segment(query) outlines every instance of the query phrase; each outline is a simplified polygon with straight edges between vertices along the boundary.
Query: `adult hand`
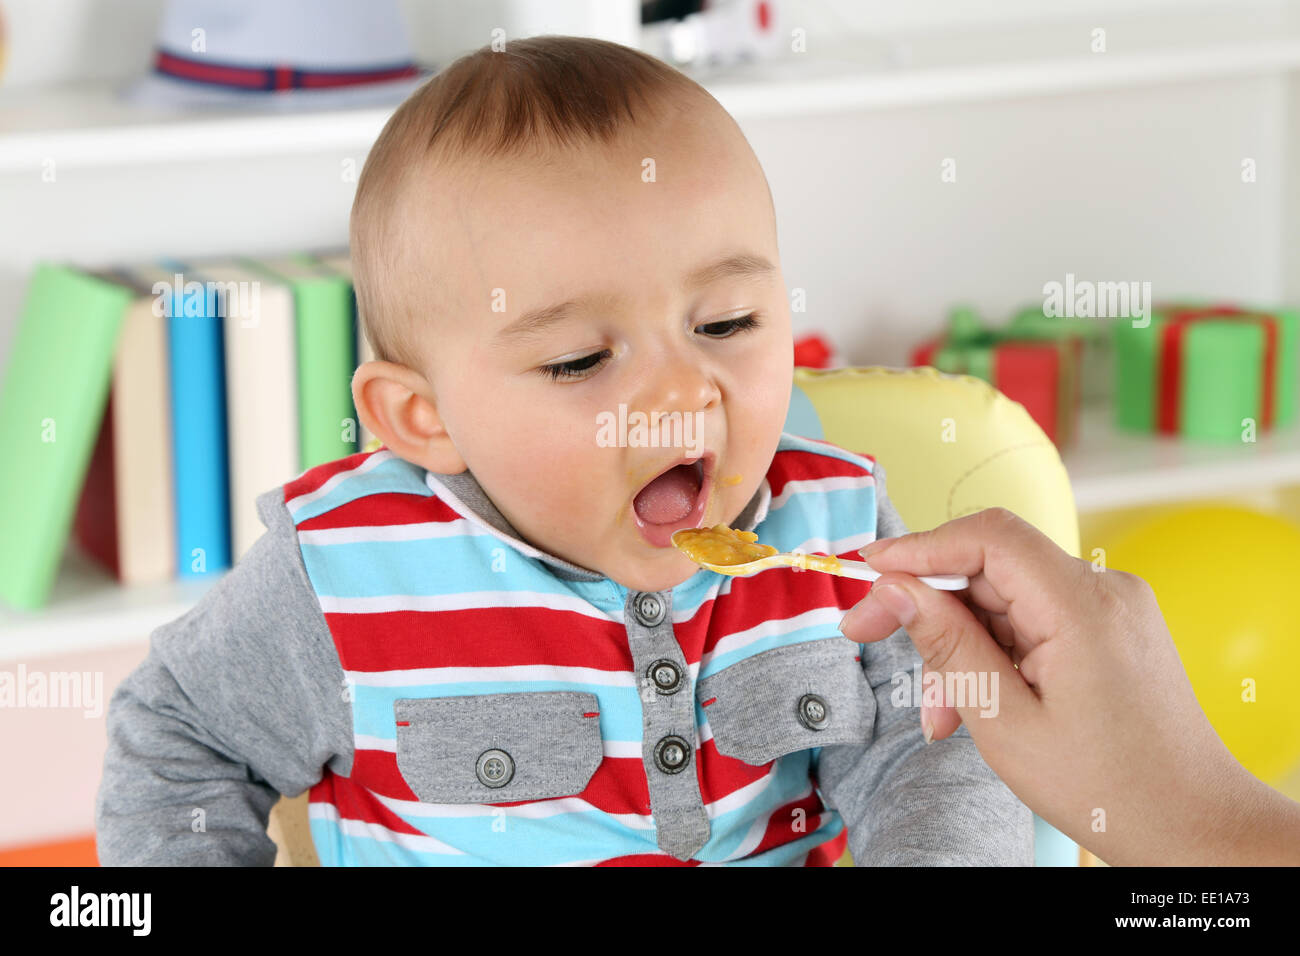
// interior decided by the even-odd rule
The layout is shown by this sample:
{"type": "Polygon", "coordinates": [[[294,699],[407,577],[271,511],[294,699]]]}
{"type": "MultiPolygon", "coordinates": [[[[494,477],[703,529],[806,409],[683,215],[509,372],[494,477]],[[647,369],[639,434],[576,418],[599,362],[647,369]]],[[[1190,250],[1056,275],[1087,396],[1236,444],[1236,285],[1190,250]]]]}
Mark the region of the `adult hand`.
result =
{"type": "MultiPolygon", "coordinates": [[[[1061,550],[1050,539],[1011,512],[997,508],[960,518],[932,530],[875,542],[860,552],[883,575],[840,625],[846,636],[859,644],[883,639],[903,625],[926,665],[926,683],[941,675],[954,693],[963,687],[963,674],[997,681],[996,707],[982,708],[980,700],[945,700],[945,707],[927,711],[937,739],[946,738],[963,721],[985,761],[1023,802],[1051,824],[1112,865],[1300,864],[1300,806],[1251,776],[1226,749],[1198,704],[1150,586],[1137,576],[1118,570],[1101,571],[1061,550]],[[919,583],[916,575],[962,573],[972,580],[968,592],[943,592],[919,583]]],[[[1231,599],[1207,590],[1207,600],[1231,599]]]]}

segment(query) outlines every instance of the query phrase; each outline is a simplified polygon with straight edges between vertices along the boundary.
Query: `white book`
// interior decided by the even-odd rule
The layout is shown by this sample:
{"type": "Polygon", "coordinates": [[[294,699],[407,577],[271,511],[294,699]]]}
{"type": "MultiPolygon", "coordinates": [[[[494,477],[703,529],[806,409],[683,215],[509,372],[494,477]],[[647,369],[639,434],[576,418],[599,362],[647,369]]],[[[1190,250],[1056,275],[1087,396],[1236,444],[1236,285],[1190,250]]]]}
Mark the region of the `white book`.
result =
{"type": "Polygon", "coordinates": [[[176,547],[167,320],[165,296],[156,314],[155,303],[160,301],[153,291],[155,281],[172,282],[163,269],[146,266],[119,270],[103,276],[131,288],[135,296],[124,316],[114,360],[112,391],[113,472],[119,581],[130,586],[170,581],[175,575],[176,547]]]}
{"type": "Polygon", "coordinates": [[[296,339],[294,302],[291,287],[232,261],[190,263],[185,279],[214,283],[222,321],[224,343],[230,495],[232,563],[239,560],[265,531],[256,509],[256,496],[296,477],[300,473],[296,339]]]}

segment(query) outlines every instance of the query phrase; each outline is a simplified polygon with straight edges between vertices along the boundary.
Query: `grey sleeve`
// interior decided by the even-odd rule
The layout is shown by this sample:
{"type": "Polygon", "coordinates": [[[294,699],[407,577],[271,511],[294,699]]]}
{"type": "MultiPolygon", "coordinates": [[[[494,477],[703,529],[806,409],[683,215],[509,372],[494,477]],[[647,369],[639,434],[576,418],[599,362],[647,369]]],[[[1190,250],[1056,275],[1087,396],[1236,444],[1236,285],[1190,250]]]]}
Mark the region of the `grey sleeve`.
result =
{"type": "Polygon", "coordinates": [[[282,487],[258,495],[257,508],[268,532],[185,614],[152,632],[148,657],[114,690],[107,716],[108,744],[95,808],[97,849],[101,865],[272,865],[277,849],[266,833],[269,813],[279,794],[296,796],[321,779],[325,765],[344,775],[350,772],[353,755],[351,708],[344,694],[344,676],[328,628],[305,572],[294,526],[284,505],[282,487]]]}
{"type": "MultiPolygon", "coordinates": [[[[1032,813],[987,766],[964,723],[949,737],[926,745],[920,725],[920,706],[896,706],[892,700],[896,674],[919,680],[922,660],[905,630],[900,628],[883,641],[863,645],[862,665],[876,697],[877,715],[872,741],[862,745],[839,745],[823,748],[818,759],[818,784],[826,803],[840,813],[848,832],[848,848],[857,866],[931,865],[1032,866],[1034,862],[1034,833],[1032,813]]],[[[877,537],[896,537],[908,531],[886,495],[884,469],[876,464],[877,537]]]]}

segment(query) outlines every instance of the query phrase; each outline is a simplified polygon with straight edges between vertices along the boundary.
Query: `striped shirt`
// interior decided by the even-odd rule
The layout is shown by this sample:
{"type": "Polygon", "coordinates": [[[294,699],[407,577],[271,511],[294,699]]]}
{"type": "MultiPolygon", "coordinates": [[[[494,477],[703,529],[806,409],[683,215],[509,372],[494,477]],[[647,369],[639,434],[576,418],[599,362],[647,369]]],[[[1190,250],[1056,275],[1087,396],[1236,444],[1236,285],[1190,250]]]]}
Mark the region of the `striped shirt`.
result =
{"type": "MultiPolygon", "coordinates": [[[[382,449],[317,466],[285,486],[285,505],[296,527],[304,564],[332,636],[352,695],[355,759],[350,777],[328,772],[311,791],[311,829],[322,863],[443,865],[664,863],[831,864],[846,846],[843,821],[822,800],[815,783],[819,744],[869,741],[875,702],[860,663],[861,648],[841,638],[837,623],[870,585],[836,576],[785,568],[742,579],[702,569],[672,590],[644,596],[600,575],[563,575],[526,544],[488,525],[435,475],[382,449]],[[771,681],[792,667],[845,687],[824,728],[808,727],[771,681]],[[671,608],[657,628],[669,643],[647,656],[671,661],[682,687],[664,735],[655,733],[649,711],[667,709],[637,660],[635,635],[652,642],[654,610],[671,608]],[[713,685],[724,689],[733,713],[743,712],[746,686],[762,686],[776,698],[769,705],[726,724],[731,740],[716,740],[709,713],[721,696],[690,693],[713,685]],[[476,756],[500,750],[518,779],[497,790],[476,773],[476,756]],[[771,759],[740,759],[756,731],[776,724],[786,727],[771,759]],[[667,736],[685,743],[686,771],[664,765],[654,748],[667,736]],[[560,750],[577,753],[574,774],[547,767],[560,750]],[[480,737],[465,748],[447,747],[441,738],[453,733],[480,737]]],[[[747,525],[777,549],[853,557],[877,532],[872,459],[830,444],[783,434],[747,525]]]]}

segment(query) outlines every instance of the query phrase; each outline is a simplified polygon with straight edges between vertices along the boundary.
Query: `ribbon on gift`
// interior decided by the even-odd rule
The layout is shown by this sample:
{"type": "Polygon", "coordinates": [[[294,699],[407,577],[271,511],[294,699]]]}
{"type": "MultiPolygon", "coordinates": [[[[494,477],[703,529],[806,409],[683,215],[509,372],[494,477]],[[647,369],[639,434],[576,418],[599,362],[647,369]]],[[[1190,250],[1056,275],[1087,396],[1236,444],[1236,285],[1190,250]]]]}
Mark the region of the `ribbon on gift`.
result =
{"type": "Polygon", "coordinates": [[[1185,334],[1191,322],[1220,319],[1260,322],[1265,336],[1264,366],[1261,389],[1261,429],[1271,428],[1274,415],[1275,375],[1278,333],[1276,316],[1268,313],[1252,312],[1228,305],[1203,308],[1181,308],[1168,313],[1162,332],[1158,373],[1157,404],[1157,431],[1176,435],[1180,430],[1181,383],[1185,334]]]}

